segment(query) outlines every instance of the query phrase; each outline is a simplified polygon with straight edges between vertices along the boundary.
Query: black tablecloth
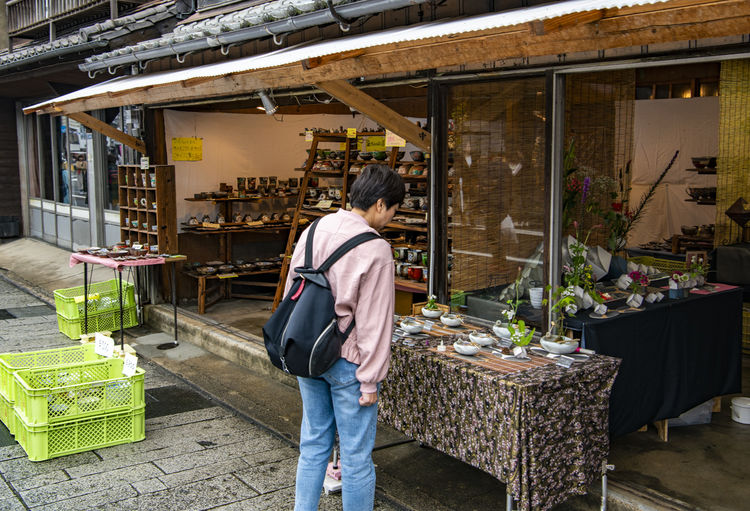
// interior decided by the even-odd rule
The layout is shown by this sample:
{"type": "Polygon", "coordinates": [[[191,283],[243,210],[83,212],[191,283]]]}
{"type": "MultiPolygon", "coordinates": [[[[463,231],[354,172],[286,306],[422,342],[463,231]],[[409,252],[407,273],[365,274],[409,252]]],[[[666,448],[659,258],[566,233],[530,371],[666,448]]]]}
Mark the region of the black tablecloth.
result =
{"type": "Polygon", "coordinates": [[[653,421],[672,418],[716,396],[741,392],[742,291],[737,288],[707,295],[691,294],[688,298],[677,300],[664,299],[660,304],[645,304],[646,310],[641,312],[624,313],[609,319],[599,320],[589,318],[588,311],[566,321],[566,325],[582,331],[583,345],[595,352],[623,359],[612,392],[610,402],[610,434],[614,437],[634,431],[653,421]]]}

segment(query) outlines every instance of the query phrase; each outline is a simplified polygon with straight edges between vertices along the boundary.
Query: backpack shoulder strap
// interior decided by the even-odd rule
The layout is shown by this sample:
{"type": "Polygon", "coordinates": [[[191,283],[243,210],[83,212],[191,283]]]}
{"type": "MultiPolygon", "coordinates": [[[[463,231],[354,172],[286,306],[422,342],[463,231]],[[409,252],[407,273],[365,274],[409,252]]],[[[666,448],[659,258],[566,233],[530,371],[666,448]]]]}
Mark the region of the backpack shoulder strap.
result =
{"type": "Polygon", "coordinates": [[[311,225],[307,232],[308,232],[306,240],[305,252],[304,267],[307,268],[312,268],[313,248],[313,243],[314,233],[320,218],[317,218],[311,225]]]}
{"type": "Polygon", "coordinates": [[[372,232],[363,232],[346,241],[333,252],[320,266],[317,270],[318,272],[323,273],[329,269],[334,263],[350,250],[363,243],[371,240],[381,238],[380,236],[372,232]]]}

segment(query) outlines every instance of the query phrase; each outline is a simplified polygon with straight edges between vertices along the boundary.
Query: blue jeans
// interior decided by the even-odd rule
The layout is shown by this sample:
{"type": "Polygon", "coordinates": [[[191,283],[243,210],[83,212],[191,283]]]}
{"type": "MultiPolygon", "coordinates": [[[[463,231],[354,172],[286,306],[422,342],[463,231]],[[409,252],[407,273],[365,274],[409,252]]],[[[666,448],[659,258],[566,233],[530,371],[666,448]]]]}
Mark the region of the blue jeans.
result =
{"type": "Polygon", "coordinates": [[[326,470],[334,444],[335,434],[338,429],[341,458],[343,510],[349,511],[372,510],[374,504],[375,472],[371,454],[375,439],[377,418],[377,403],[368,407],[359,406],[360,384],[355,375],[358,366],[341,357],[321,378],[297,378],[303,403],[303,414],[300,439],[300,454],[298,462],[296,480],[295,511],[312,511],[317,510],[326,470]]]}

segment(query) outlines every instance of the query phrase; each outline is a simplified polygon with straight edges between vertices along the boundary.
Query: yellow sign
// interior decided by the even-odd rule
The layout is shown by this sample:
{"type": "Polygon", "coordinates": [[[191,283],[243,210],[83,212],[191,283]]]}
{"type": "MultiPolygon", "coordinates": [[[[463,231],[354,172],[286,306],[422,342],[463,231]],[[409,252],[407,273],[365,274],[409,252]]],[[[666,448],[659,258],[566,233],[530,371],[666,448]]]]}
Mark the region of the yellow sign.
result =
{"type": "Polygon", "coordinates": [[[172,161],[202,161],[203,142],[203,138],[191,137],[180,137],[176,138],[172,138],[172,161]]]}
{"type": "Polygon", "coordinates": [[[306,130],[305,133],[305,141],[310,142],[313,140],[313,132],[310,130],[306,130]]]}
{"type": "Polygon", "coordinates": [[[381,136],[371,136],[367,138],[367,142],[366,146],[368,151],[385,151],[385,147],[386,145],[385,141],[385,137],[381,136]]]}
{"type": "Polygon", "coordinates": [[[386,130],[385,141],[385,146],[394,147],[405,147],[406,143],[405,139],[390,131],[391,130],[386,130]]]}
{"type": "Polygon", "coordinates": [[[356,128],[347,128],[347,138],[356,138],[357,134],[356,128]]]}

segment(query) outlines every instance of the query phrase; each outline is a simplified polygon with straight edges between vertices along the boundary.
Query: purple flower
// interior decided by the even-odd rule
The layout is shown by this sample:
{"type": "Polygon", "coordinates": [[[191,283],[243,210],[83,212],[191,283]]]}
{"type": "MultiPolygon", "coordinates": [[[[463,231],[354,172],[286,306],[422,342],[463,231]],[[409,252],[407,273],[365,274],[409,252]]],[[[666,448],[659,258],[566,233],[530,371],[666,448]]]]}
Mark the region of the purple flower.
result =
{"type": "Polygon", "coordinates": [[[587,198],[590,187],[591,182],[590,177],[585,177],[583,184],[581,203],[585,203],[585,202],[587,198]]]}

